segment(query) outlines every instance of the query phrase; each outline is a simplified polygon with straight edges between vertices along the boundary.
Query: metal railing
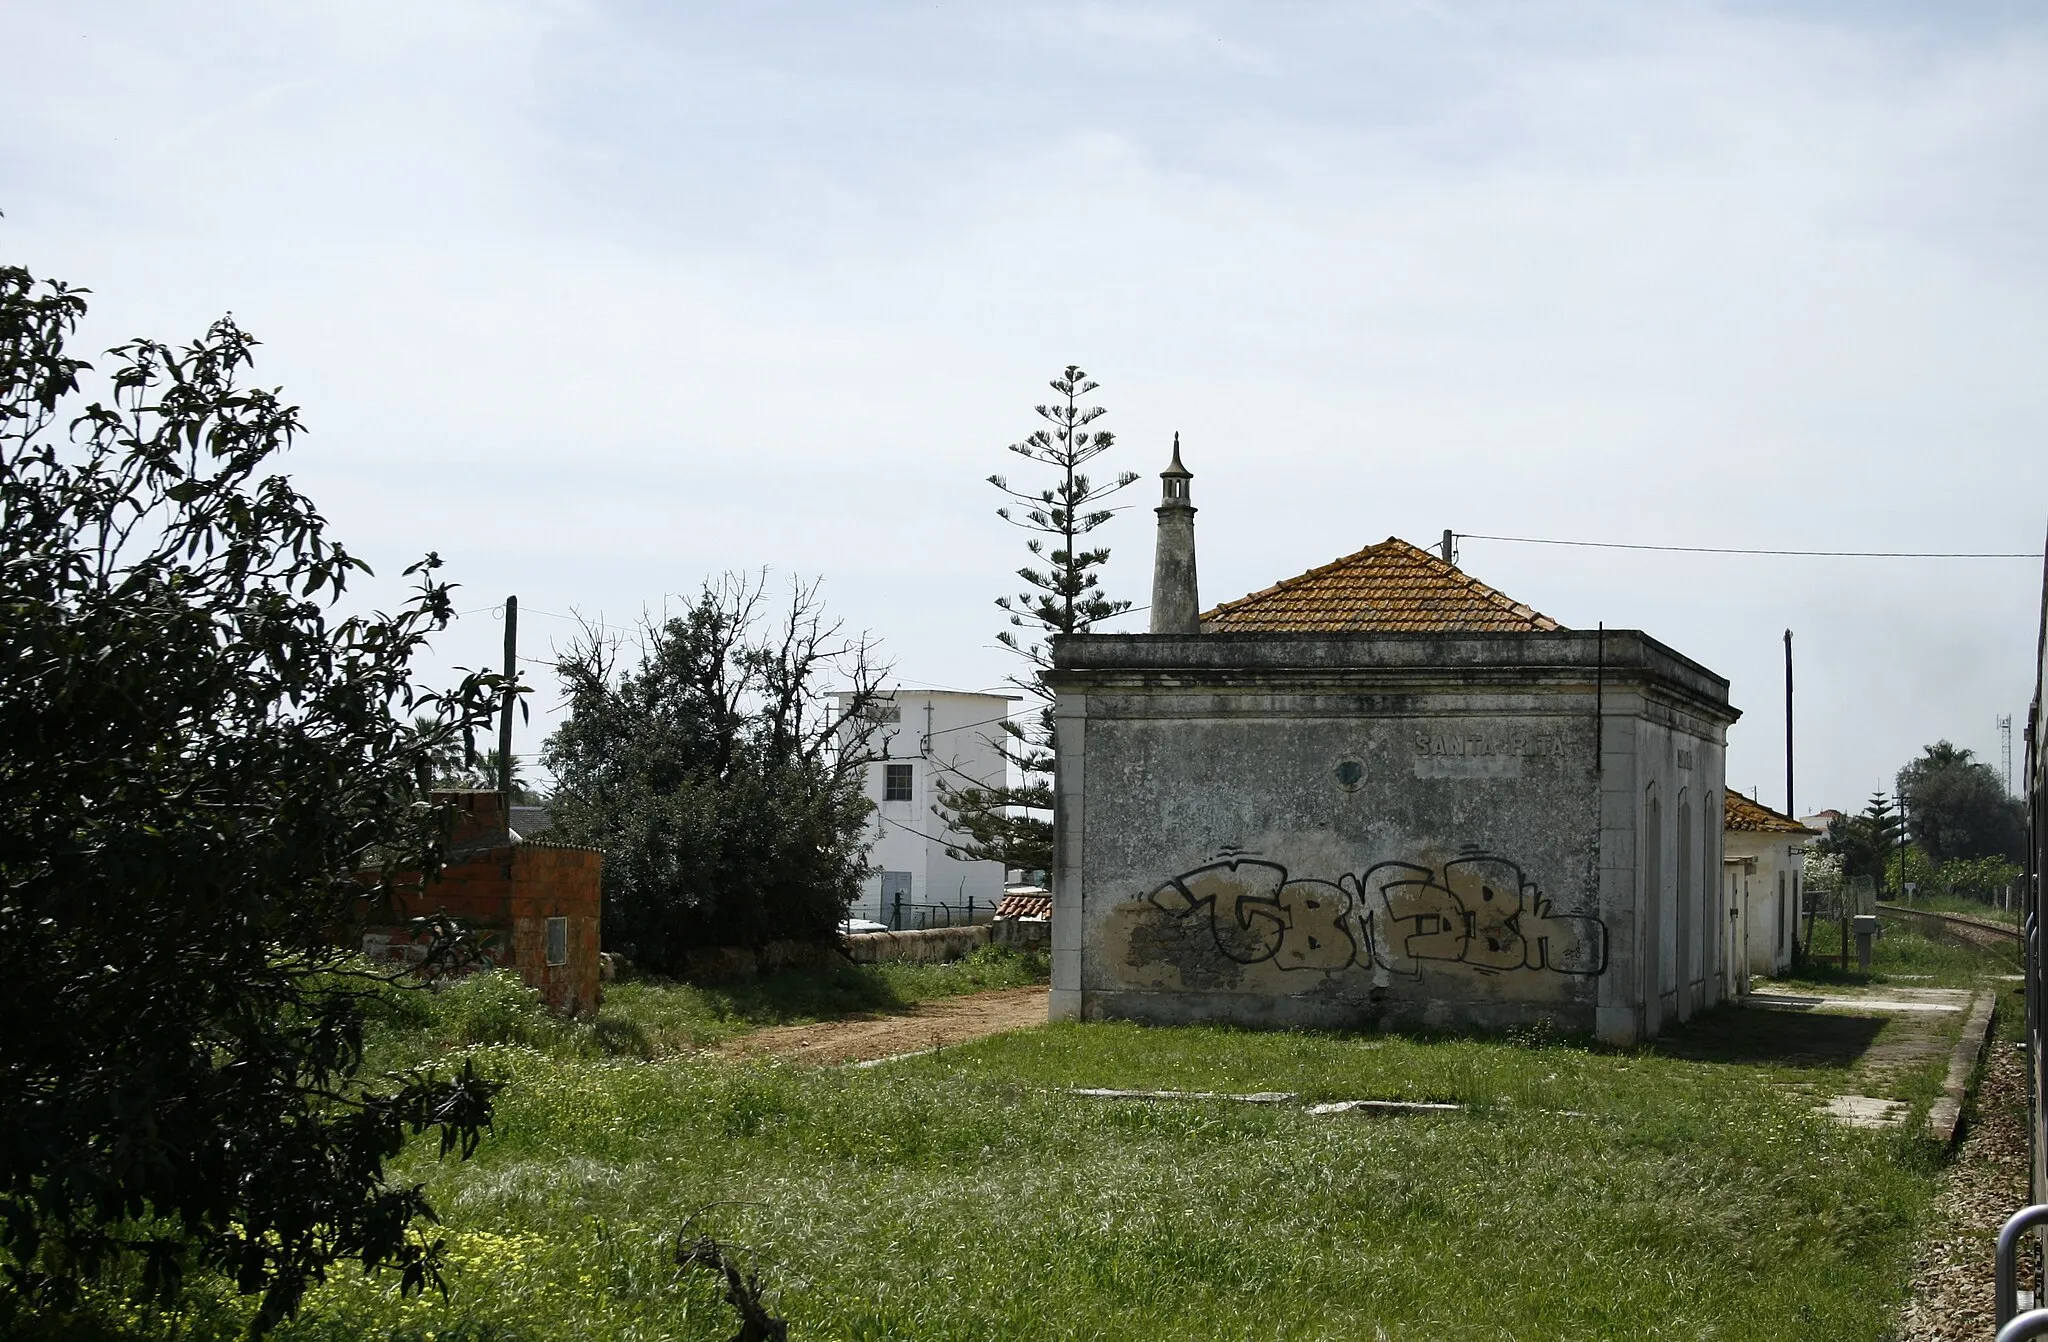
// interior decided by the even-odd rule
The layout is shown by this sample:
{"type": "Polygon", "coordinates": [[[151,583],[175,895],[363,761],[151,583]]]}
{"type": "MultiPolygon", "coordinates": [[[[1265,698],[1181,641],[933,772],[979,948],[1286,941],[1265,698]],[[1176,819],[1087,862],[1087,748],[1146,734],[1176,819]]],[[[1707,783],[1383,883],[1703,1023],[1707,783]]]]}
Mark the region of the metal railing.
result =
{"type": "MultiPolygon", "coordinates": [[[[2027,1231],[2048,1224],[2048,1205],[2037,1204],[2024,1208],[2009,1218],[2000,1229],[1996,1241],[1994,1270],[1995,1322],[1999,1328],[1998,1339],[2005,1339],[2005,1326],[2018,1316],[2017,1253],[2027,1231]]],[[[2032,1310],[2027,1313],[2048,1315],[2048,1311],[2032,1310]]]]}
{"type": "Polygon", "coordinates": [[[960,903],[938,902],[913,902],[896,893],[885,906],[884,917],[891,930],[921,930],[972,925],[994,912],[994,902],[977,902],[972,896],[960,903]]]}

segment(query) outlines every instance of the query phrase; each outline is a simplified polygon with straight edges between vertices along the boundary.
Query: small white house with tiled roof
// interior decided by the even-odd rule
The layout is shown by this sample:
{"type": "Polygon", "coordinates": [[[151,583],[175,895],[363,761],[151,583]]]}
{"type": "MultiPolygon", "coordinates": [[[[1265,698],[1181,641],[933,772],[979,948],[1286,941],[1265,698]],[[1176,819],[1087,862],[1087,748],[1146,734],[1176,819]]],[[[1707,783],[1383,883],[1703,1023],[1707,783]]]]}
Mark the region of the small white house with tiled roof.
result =
{"type": "Polygon", "coordinates": [[[1622,1043],[1645,1038],[1719,1000],[1727,989],[1721,895],[1724,731],[1737,718],[1723,679],[1638,630],[1571,630],[1421,548],[1393,538],[1204,612],[1197,592],[1191,478],[1175,450],[1159,503],[1151,633],[1057,638],[1052,646],[1057,748],[1052,1014],[1057,1017],[1333,1026],[1505,1027],[1544,1021],[1622,1043]]]}
{"type": "Polygon", "coordinates": [[[1724,803],[1724,896],[1728,935],[1735,950],[1733,990],[1746,993],[1748,975],[1779,975],[1791,966],[1800,932],[1805,851],[1822,832],[1738,792],[1728,791],[1724,803]]]}

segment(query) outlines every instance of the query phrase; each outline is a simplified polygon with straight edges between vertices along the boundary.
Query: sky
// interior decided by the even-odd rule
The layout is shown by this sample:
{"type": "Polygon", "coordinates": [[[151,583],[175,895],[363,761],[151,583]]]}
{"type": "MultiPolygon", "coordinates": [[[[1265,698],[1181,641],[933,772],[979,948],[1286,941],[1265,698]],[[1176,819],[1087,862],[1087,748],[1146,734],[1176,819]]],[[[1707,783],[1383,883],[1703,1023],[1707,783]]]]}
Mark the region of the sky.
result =
{"type": "Polygon", "coordinates": [[[518,0],[283,5],[0,2],[11,58],[0,93],[0,259],[95,291],[80,345],[94,351],[140,334],[181,342],[227,311],[263,341],[255,377],[301,407],[308,427],[287,468],[377,576],[356,598],[389,606],[407,562],[438,551],[465,611],[423,670],[495,663],[503,640],[494,606],[519,595],[522,648],[543,678],[517,749],[536,753],[560,706],[542,665],[588,618],[627,628],[727,569],[818,579],[833,615],[878,639],[899,683],[980,690],[1020,670],[993,639],[1023,551],[986,476],[1032,477],[1010,454],[1062,366],[1084,366],[1119,442],[1103,463],[1145,473],[1104,538],[1111,595],[1148,600],[1155,479],[1177,430],[1193,479],[1204,603],[1236,597],[1394,534],[1427,546],[1454,528],[1466,570],[1572,627],[1638,627],[1731,680],[1728,785],[1784,806],[1782,633],[1795,631],[1799,810],[1855,809],[1925,743],[1948,738],[1997,764],[1999,715],[2024,722],[2040,620],[2040,559],[1881,560],[1710,556],[1512,544],[1485,535],[1704,547],[2041,553],[2048,507],[2048,12],[2030,4],[1825,3],[651,4],[518,0]]]}

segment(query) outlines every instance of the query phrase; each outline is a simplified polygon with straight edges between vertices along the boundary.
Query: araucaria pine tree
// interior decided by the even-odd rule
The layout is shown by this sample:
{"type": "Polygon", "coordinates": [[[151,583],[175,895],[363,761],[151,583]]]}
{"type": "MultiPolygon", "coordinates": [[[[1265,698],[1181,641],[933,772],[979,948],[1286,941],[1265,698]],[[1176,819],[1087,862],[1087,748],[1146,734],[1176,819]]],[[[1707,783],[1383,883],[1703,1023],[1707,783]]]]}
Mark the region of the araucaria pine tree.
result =
{"type": "Polygon", "coordinates": [[[1008,500],[996,515],[1031,534],[1025,544],[1033,559],[1016,572],[1028,590],[995,599],[1009,620],[998,641],[1030,663],[1030,672],[1007,681],[1038,703],[1037,711],[1001,725],[1007,739],[998,743],[999,754],[1022,775],[1020,785],[989,788],[971,785],[943,790],[936,810],[963,839],[947,851],[955,859],[1000,861],[1007,869],[1050,870],[1053,854],[1053,696],[1038,674],[1051,666],[1047,639],[1054,635],[1083,633],[1132,607],[1129,601],[1111,599],[1100,589],[1099,571],[1111,556],[1107,546],[1086,547],[1086,539],[1115,515],[1103,502],[1140,478],[1128,471],[1103,481],[1092,480],[1083,468],[1114,446],[1113,432],[1090,428],[1107,410],[1080,401],[1099,386],[1079,366],[1069,365],[1050,384],[1057,399],[1034,408],[1046,424],[1008,450],[1051,472],[1051,482],[1036,490],[1015,488],[1002,473],[988,479],[1008,500]]]}

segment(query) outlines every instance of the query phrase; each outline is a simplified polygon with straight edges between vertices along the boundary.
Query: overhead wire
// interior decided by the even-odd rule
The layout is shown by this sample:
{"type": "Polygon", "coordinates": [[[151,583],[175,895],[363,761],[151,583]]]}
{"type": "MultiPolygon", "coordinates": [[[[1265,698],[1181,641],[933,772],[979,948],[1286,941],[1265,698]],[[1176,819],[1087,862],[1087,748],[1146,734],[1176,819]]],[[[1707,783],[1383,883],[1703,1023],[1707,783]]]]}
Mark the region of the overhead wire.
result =
{"type": "Polygon", "coordinates": [[[1007,714],[997,717],[944,728],[937,728],[921,734],[925,739],[938,735],[1000,723],[1004,723],[1028,717],[1035,710],[1031,710],[1026,713],[1013,715],[1007,714]]]}
{"type": "Polygon", "coordinates": [[[951,845],[953,841],[933,836],[904,823],[878,813],[876,818],[885,824],[890,825],[921,838],[929,842],[951,845]]]}
{"type": "Polygon", "coordinates": [[[1810,550],[1670,545],[1508,536],[1453,532],[1453,539],[1639,551],[1784,557],[1884,558],[1893,559],[2025,559],[2039,561],[2043,556],[2036,552],[1922,552],[1888,551],[1810,550]]]}
{"type": "MultiPolygon", "coordinates": [[[[589,628],[619,633],[630,633],[636,630],[577,615],[549,611],[523,605],[519,608],[522,614],[535,615],[577,623],[589,628]]],[[[503,614],[504,602],[455,612],[456,617],[484,613],[503,614]]]]}

